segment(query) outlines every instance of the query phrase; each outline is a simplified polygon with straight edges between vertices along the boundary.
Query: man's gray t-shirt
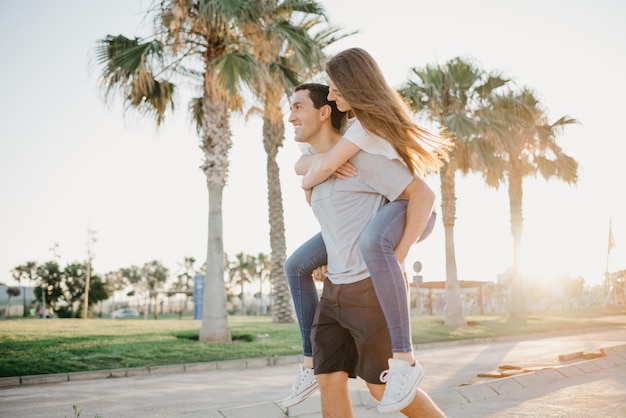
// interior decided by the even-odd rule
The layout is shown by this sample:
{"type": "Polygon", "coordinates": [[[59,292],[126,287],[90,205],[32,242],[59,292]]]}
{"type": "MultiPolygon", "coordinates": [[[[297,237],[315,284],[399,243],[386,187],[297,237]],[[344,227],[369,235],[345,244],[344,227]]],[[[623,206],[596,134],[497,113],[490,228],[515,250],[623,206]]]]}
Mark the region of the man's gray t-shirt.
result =
{"type": "Polygon", "coordinates": [[[347,284],[357,282],[370,276],[358,246],[360,235],[370,221],[387,201],[395,201],[414,178],[407,167],[398,160],[391,160],[385,156],[370,154],[361,150],[350,161],[357,167],[357,176],[346,179],[338,179],[333,176],[313,188],[311,199],[311,205],[314,213],[320,224],[328,256],[327,277],[335,284],[347,284]]]}

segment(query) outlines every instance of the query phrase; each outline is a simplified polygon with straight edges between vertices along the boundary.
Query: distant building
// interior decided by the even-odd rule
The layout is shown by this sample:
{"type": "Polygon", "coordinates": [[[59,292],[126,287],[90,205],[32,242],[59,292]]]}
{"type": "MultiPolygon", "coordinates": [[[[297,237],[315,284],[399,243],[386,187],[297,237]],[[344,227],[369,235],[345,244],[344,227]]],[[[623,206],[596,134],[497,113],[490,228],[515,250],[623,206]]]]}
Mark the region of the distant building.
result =
{"type": "Polygon", "coordinates": [[[26,308],[28,316],[30,315],[30,311],[31,309],[35,310],[36,305],[35,288],[22,286],[9,286],[0,285],[0,317],[20,317],[24,316],[24,308],[26,308]],[[9,303],[9,297],[7,290],[14,287],[18,287],[21,292],[19,296],[10,298],[10,306],[9,303]]]}

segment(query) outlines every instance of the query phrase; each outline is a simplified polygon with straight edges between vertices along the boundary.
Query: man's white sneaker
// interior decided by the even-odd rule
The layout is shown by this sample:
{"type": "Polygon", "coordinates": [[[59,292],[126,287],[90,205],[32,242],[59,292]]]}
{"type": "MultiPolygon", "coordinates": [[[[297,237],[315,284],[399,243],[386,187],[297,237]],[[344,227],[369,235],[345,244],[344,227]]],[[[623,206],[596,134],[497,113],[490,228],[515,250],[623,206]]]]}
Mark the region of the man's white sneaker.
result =
{"type": "Polygon", "coordinates": [[[282,408],[288,408],[293,406],[303,401],[313,393],[318,387],[317,378],[312,368],[308,368],[304,369],[300,364],[300,372],[297,373],[295,380],[292,386],[292,394],[282,401],[282,408]]]}
{"type": "Polygon", "coordinates": [[[418,387],[424,376],[423,370],[417,361],[412,367],[407,361],[395,359],[388,359],[389,369],[381,373],[380,379],[386,386],[383,396],[377,408],[379,413],[392,413],[400,411],[409,405],[413,400],[417,391],[418,387]]]}

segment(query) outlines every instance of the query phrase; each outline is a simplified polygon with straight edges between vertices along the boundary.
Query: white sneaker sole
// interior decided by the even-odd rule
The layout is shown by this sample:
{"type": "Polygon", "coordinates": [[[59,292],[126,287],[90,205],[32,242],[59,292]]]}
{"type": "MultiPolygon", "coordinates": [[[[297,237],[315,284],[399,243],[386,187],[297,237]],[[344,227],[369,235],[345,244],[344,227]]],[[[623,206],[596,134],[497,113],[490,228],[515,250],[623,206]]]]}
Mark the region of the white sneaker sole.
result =
{"type": "Polygon", "coordinates": [[[292,407],[304,401],[319,388],[317,383],[310,387],[305,390],[301,392],[296,396],[288,398],[282,401],[281,405],[283,408],[287,408],[292,407]]]}

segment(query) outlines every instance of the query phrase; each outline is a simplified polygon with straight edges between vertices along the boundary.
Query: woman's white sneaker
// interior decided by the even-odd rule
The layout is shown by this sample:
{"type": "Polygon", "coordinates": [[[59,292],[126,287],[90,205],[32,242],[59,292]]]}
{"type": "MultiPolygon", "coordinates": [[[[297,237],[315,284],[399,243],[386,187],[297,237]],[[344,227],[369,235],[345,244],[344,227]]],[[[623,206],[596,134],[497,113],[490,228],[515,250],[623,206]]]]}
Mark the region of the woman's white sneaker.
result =
{"type": "Polygon", "coordinates": [[[293,406],[303,401],[313,393],[318,387],[317,377],[312,368],[304,368],[300,364],[300,372],[297,373],[295,380],[292,386],[292,393],[282,401],[282,408],[288,408],[293,406]]]}
{"type": "Polygon", "coordinates": [[[388,359],[389,369],[381,373],[380,379],[382,383],[386,383],[385,391],[381,400],[377,408],[379,413],[392,413],[400,411],[409,405],[413,400],[420,384],[424,376],[423,370],[416,360],[414,365],[410,365],[407,361],[395,359],[388,359]]]}

